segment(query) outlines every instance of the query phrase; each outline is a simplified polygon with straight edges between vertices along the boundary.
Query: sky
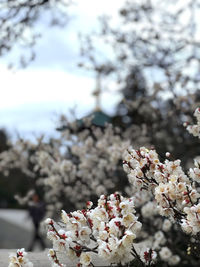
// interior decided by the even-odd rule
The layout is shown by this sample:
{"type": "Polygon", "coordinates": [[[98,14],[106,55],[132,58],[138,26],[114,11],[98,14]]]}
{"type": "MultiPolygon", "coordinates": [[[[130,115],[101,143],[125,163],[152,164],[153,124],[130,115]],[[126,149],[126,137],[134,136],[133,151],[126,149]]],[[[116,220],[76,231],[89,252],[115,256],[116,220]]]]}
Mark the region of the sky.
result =
{"type": "MultiPolygon", "coordinates": [[[[118,9],[125,0],[117,0],[113,7],[113,2],[104,0],[98,1],[90,0],[78,1],[78,3],[70,9],[70,19],[66,28],[51,28],[45,27],[45,21],[42,17],[37,25],[38,30],[42,32],[42,37],[38,41],[35,48],[36,55],[36,59],[28,65],[26,69],[8,70],[7,66],[11,60],[14,64],[18,59],[18,50],[14,49],[12,52],[0,59],[0,68],[1,82],[0,91],[1,95],[0,102],[0,128],[6,128],[11,135],[19,134],[27,138],[45,132],[48,136],[53,133],[59,114],[63,113],[68,115],[70,109],[74,108],[78,117],[84,116],[94,110],[95,101],[91,94],[95,88],[95,81],[93,76],[85,71],[76,69],[79,61],[79,46],[77,32],[88,33],[98,28],[97,17],[102,14],[116,16],[118,9]]],[[[112,92],[104,92],[101,99],[101,105],[103,110],[108,114],[112,114],[116,105],[119,101],[121,96],[114,86],[112,92]]]]}

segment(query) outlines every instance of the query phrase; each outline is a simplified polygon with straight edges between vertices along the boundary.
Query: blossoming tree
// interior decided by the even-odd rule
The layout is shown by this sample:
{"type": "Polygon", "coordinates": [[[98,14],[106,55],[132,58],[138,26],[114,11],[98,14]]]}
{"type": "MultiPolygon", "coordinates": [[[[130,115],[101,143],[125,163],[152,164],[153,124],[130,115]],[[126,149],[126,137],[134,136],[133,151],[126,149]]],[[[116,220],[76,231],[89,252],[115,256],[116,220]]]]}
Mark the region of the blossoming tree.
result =
{"type": "MultiPolygon", "coordinates": [[[[92,254],[96,254],[109,264],[139,266],[152,265],[157,260],[156,266],[171,266],[175,265],[188,266],[189,263],[193,266],[198,266],[200,260],[198,256],[199,245],[200,219],[200,205],[199,201],[200,197],[198,184],[199,182],[199,160],[195,158],[195,168],[191,168],[187,175],[180,166],[180,160],[170,160],[171,156],[167,151],[166,155],[167,159],[161,161],[155,150],[142,147],[137,150],[130,148],[124,153],[124,159],[123,163],[124,169],[132,186],[141,192],[145,190],[149,192],[146,198],[146,204],[143,199],[137,209],[134,202],[136,197],[126,198],[117,193],[108,196],[102,195],[98,201],[97,207],[92,209],[93,202],[87,202],[87,208],[69,213],[62,211],[62,223],[56,223],[51,219],[47,219],[46,223],[48,227],[48,237],[53,243],[53,248],[49,252],[49,257],[55,266],[64,266],[59,260],[61,253],[73,260],[80,266],[93,266],[92,261],[92,254]],[[136,247],[135,243],[143,239],[142,247],[136,247]],[[146,219],[148,219],[150,229],[145,229],[147,226],[146,219]],[[179,241],[179,234],[183,229],[183,233],[179,241]],[[179,245],[174,248],[174,244],[179,245]],[[186,251],[181,251],[183,247],[186,251]],[[134,215],[138,212],[139,216],[134,215]]],[[[195,136],[200,136],[200,110],[199,108],[194,112],[197,119],[197,124],[192,126],[187,126],[187,130],[195,136]]]]}
{"type": "MultiPolygon", "coordinates": [[[[86,120],[85,128],[78,134],[77,124],[71,124],[67,130],[62,132],[63,139],[52,140],[52,144],[47,144],[40,139],[40,143],[36,145],[27,144],[34,152],[29,159],[33,165],[32,171],[33,175],[39,174],[39,183],[45,185],[48,190],[44,197],[53,200],[52,210],[57,212],[61,208],[62,192],[75,201],[77,196],[78,202],[73,204],[80,210],[72,212],[62,210],[62,222],[57,222],[52,219],[46,219],[48,231],[47,237],[53,242],[53,248],[48,252],[53,266],[64,266],[65,262],[62,256],[67,257],[80,266],[93,266],[93,255],[99,256],[106,266],[111,264],[139,266],[152,265],[156,262],[156,266],[171,266],[175,265],[188,266],[199,266],[199,255],[200,211],[199,194],[200,161],[198,157],[194,160],[194,168],[190,168],[188,174],[182,169],[180,160],[173,160],[169,152],[166,153],[166,159],[162,159],[155,150],[144,147],[135,150],[129,146],[129,142],[125,142],[121,148],[118,147],[122,136],[110,126],[104,129],[89,127],[90,122],[86,120]],[[105,180],[107,174],[113,174],[116,169],[116,164],[120,161],[123,149],[123,167],[133,188],[128,192],[133,196],[128,198],[124,197],[119,193],[109,195],[109,191],[115,190],[116,180],[109,179],[105,180]],[[93,197],[93,191],[99,187],[102,189],[96,195],[103,193],[96,204],[89,201],[85,209],[80,208],[85,198],[93,197]],[[86,194],[78,195],[84,188],[85,182],[88,186],[86,194]],[[70,140],[69,151],[62,150],[70,140]],[[74,130],[79,138],[74,138],[74,130]],[[109,161],[109,169],[105,168],[109,161]],[[66,189],[62,184],[66,182],[66,189]],[[80,183],[76,184],[78,178],[80,183]]],[[[1,163],[2,170],[7,171],[9,159],[15,164],[22,162],[25,170],[30,171],[27,167],[27,155],[21,142],[15,158],[20,161],[13,161],[13,151],[3,153],[6,164],[1,163]],[[11,153],[9,157],[6,153],[11,153]]],[[[185,125],[191,134],[200,137],[200,110],[198,107],[194,114],[198,123],[194,125],[185,125]]],[[[17,260],[11,257],[11,261],[19,260],[17,255],[17,260]]]]}

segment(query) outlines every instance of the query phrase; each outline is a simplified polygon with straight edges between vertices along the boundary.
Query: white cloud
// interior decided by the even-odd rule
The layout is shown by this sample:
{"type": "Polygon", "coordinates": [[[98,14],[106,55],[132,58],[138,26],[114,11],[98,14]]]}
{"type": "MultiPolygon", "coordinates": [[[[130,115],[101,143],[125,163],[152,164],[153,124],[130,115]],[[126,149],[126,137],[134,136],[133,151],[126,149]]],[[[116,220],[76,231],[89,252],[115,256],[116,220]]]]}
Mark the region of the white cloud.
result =
{"type": "Polygon", "coordinates": [[[63,102],[70,105],[81,100],[81,105],[87,105],[92,103],[91,91],[94,86],[94,82],[91,78],[78,76],[63,71],[49,70],[42,70],[38,69],[33,70],[29,69],[25,70],[20,70],[15,73],[13,73],[0,65],[1,81],[1,100],[0,109],[7,108],[12,108],[17,107],[23,105],[28,105],[31,103],[54,102],[63,102]]]}
{"type": "MultiPolygon", "coordinates": [[[[65,113],[69,113],[69,110],[76,106],[76,110],[78,117],[83,116],[93,110],[95,106],[95,100],[92,94],[95,86],[95,82],[92,78],[75,75],[59,70],[38,69],[30,70],[32,69],[21,70],[15,73],[7,70],[4,66],[0,65],[1,84],[0,88],[0,127],[7,127],[10,131],[29,132],[43,132],[52,130],[55,122],[56,114],[65,113]]],[[[113,94],[113,91],[103,93],[102,98],[102,109],[108,113],[112,113],[114,108],[120,97],[119,93],[113,94]]]]}

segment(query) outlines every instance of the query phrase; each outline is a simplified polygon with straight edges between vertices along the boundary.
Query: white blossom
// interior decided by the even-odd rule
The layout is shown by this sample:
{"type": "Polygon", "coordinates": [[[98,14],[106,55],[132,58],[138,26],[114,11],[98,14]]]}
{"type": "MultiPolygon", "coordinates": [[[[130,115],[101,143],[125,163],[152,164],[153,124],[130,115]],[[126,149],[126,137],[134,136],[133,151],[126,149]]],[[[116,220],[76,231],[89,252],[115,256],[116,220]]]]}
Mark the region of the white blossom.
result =
{"type": "Polygon", "coordinates": [[[53,242],[53,249],[51,251],[53,259],[57,259],[57,255],[54,255],[55,251],[68,255],[84,266],[90,265],[91,259],[91,253],[94,252],[98,254],[100,258],[110,263],[120,263],[124,264],[131,261],[133,257],[132,253],[133,243],[141,229],[142,224],[136,219],[138,219],[135,215],[134,198],[124,198],[118,192],[109,196],[101,195],[98,201],[98,206],[92,209],[90,202],[89,209],[75,211],[68,214],[66,212],[62,211],[63,226],[60,226],[51,219],[45,221],[48,227],[47,237],[53,242]]]}
{"type": "Polygon", "coordinates": [[[9,263],[8,267],[33,267],[33,263],[29,261],[28,256],[27,258],[27,253],[23,247],[22,249],[18,249],[16,253],[10,253],[9,258],[9,263]]]}

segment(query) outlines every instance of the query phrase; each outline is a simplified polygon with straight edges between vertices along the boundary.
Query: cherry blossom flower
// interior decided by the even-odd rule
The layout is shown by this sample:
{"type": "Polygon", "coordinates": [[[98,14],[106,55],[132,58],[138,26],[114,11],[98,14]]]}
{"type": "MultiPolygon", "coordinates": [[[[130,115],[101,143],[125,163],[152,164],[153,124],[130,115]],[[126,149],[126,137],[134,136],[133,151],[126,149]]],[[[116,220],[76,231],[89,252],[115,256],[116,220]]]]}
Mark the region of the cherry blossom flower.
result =
{"type": "Polygon", "coordinates": [[[99,198],[97,207],[92,209],[92,203],[85,205],[89,208],[68,213],[62,210],[62,223],[57,223],[53,220],[49,218],[45,221],[48,229],[47,236],[53,243],[53,248],[50,252],[50,258],[57,262],[55,264],[61,264],[58,258],[57,254],[63,253],[70,256],[77,264],[81,264],[83,266],[88,266],[91,264],[92,254],[96,254],[101,258],[110,264],[115,263],[125,264],[134,259],[137,255],[133,245],[136,238],[141,229],[142,225],[135,214],[134,198],[124,198],[119,193],[115,193],[108,196],[103,195],[99,198]]]}
{"type": "Polygon", "coordinates": [[[28,256],[27,258],[27,253],[23,247],[22,249],[18,249],[16,253],[10,253],[9,258],[10,261],[8,267],[33,267],[33,263],[29,261],[28,256]]]}

